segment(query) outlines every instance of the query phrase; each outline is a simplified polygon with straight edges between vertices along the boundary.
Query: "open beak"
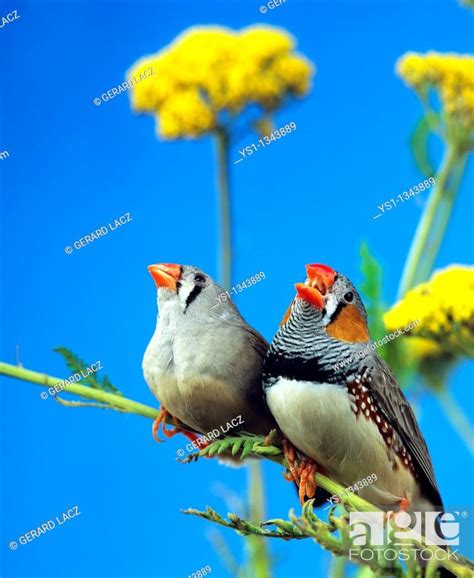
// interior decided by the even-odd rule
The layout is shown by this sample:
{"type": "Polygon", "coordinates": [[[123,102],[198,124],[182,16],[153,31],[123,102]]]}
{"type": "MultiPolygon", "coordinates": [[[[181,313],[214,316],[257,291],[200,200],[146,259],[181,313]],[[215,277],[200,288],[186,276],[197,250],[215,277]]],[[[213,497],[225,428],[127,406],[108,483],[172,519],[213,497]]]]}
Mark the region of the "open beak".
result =
{"type": "Polygon", "coordinates": [[[177,285],[176,285],[181,276],[181,266],[174,264],[157,264],[148,266],[148,270],[153,278],[158,288],[167,288],[174,292],[176,292],[177,285]]]}
{"type": "Polygon", "coordinates": [[[319,309],[323,309],[328,291],[332,286],[335,280],[336,274],[334,270],[327,266],[320,264],[309,264],[306,266],[307,276],[305,283],[297,283],[295,286],[297,293],[297,297],[305,300],[314,306],[319,309]]]}

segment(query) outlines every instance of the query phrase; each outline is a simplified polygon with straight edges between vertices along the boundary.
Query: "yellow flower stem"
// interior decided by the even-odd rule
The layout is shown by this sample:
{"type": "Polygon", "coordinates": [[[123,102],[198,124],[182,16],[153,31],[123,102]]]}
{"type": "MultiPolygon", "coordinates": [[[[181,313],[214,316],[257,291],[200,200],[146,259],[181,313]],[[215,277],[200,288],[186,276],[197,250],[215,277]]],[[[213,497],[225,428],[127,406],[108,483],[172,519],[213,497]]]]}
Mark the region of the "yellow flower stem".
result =
{"type": "Polygon", "coordinates": [[[231,221],[229,172],[229,136],[224,128],[219,127],[215,132],[217,149],[218,169],[217,181],[218,181],[220,222],[220,282],[224,289],[230,290],[232,283],[232,253],[231,230],[232,225],[231,221]]]}
{"type": "Polygon", "coordinates": [[[425,280],[431,271],[455,201],[457,191],[462,175],[455,179],[456,183],[449,183],[452,178],[452,172],[459,162],[463,167],[466,153],[454,143],[448,142],[443,162],[435,178],[436,182],[422,216],[417,227],[404,268],[398,292],[398,299],[402,298],[407,291],[417,284],[425,280]],[[440,226],[434,226],[440,207],[445,214],[442,219],[440,226]],[[428,252],[428,246],[433,245],[434,249],[428,252]]]}
{"type": "MultiPolygon", "coordinates": [[[[229,136],[224,128],[220,127],[215,132],[217,145],[218,167],[218,182],[220,209],[220,231],[221,247],[220,278],[222,286],[229,291],[232,284],[232,257],[230,191],[229,148],[229,136]]],[[[248,467],[248,491],[249,517],[254,520],[260,520],[264,518],[265,505],[263,487],[262,467],[259,461],[250,460],[248,467]]],[[[248,538],[249,565],[249,576],[257,578],[271,578],[271,564],[267,544],[263,537],[257,536],[252,536],[248,538]]]]}
{"type": "Polygon", "coordinates": [[[474,432],[468,419],[447,387],[443,387],[436,391],[436,395],[443,409],[451,424],[459,436],[460,436],[471,453],[474,454],[474,432]]]}
{"type": "Polygon", "coordinates": [[[433,267],[437,255],[443,238],[447,228],[451,214],[456,198],[456,193],[460,185],[464,172],[467,155],[462,153],[458,155],[458,159],[451,173],[451,177],[450,186],[445,195],[441,200],[435,227],[437,234],[432,241],[426,248],[426,255],[424,261],[424,269],[420,274],[429,276],[433,267]]]}

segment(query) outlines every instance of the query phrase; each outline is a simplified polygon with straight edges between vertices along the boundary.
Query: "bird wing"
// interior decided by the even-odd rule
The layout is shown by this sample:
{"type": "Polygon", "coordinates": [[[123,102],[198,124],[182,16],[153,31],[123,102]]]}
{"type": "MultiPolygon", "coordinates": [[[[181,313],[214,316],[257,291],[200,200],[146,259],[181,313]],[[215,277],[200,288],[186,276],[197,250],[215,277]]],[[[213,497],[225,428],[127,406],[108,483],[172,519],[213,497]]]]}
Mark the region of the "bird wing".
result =
{"type": "Polygon", "coordinates": [[[257,352],[263,359],[266,355],[267,351],[269,347],[269,343],[261,336],[259,332],[247,324],[244,327],[247,333],[248,340],[250,344],[257,352]]]}
{"type": "Polygon", "coordinates": [[[393,373],[389,366],[376,354],[373,363],[364,363],[359,370],[363,380],[376,399],[378,407],[382,410],[387,420],[397,433],[411,456],[417,472],[419,473],[422,490],[425,496],[435,505],[442,506],[441,496],[436,481],[432,463],[427,446],[412,409],[399,386],[393,373]]]}

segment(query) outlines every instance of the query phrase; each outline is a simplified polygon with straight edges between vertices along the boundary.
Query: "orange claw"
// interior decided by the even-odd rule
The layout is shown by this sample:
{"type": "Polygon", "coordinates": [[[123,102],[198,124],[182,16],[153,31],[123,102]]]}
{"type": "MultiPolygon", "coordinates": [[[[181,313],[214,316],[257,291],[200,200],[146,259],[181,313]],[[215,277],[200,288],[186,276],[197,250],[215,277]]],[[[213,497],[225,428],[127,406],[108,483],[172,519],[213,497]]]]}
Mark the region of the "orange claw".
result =
{"type": "Polygon", "coordinates": [[[302,463],[299,469],[300,476],[299,487],[299,496],[301,505],[303,505],[307,496],[309,499],[313,498],[316,492],[317,486],[314,478],[317,471],[317,467],[316,463],[309,459],[305,459],[302,463]]]}
{"type": "Polygon", "coordinates": [[[166,415],[167,412],[161,406],[159,413],[157,417],[154,421],[152,427],[152,435],[156,442],[161,443],[162,443],[163,439],[162,441],[158,436],[158,432],[160,425],[160,424],[166,415]]]}
{"type": "Polygon", "coordinates": [[[410,506],[410,500],[409,500],[405,497],[400,500],[400,511],[404,511],[405,512],[409,510],[410,506]]]}
{"type": "Polygon", "coordinates": [[[167,431],[165,426],[166,422],[166,418],[171,416],[167,410],[162,406],[156,419],[154,420],[152,428],[152,434],[154,438],[158,443],[161,443],[165,440],[161,440],[158,436],[158,432],[161,424],[163,434],[167,437],[171,437],[169,434],[172,432],[167,431]]]}
{"type": "Polygon", "coordinates": [[[294,481],[299,488],[298,494],[299,494],[300,503],[303,505],[306,497],[313,498],[316,492],[317,486],[315,479],[315,475],[318,469],[317,464],[312,460],[308,458],[305,459],[299,463],[297,463],[295,449],[285,438],[282,442],[284,456],[288,464],[289,472],[284,473],[284,477],[289,481],[294,481]]]}
{"type": "Polygon", "coordinates": [[[196,441],[200,436],[199,434],[186,430],[180,430],[183,435],[192,442],[196,441]]]}
{"type": "Polygon", "coordinates": [[[294,480],[293,475],[288,471],[286,470],[281,473],[286,481],[294,482],[294,480]]]}
{"type": "Polygon", "coordinates": [[[405,512],[409,510],[411,503],[409,499],[405,497],[404,497],[400,499],[399,504],[399,508],[398,512],[396,511],[391,510],[384,513],[384,522],[387,522],[391,520],[397,513],[401,512],[405,512]]]}
{"type": "Polygon", "coordinates": [[[173,416],[162,406],[157,417],[154,421],[152,428],[152,434],[154,438],[158,443],[162,443],[165,440],[161,440],[158,436],[158,433],[160,425],[161,424],[163,434],[168,439],[180,433],[184,434],[190,441],[194,441],[200,436],[192,431],[185,430],[180,427],[181,423],[177,418],[173,416]],[[167,429],[166,418],[172,417],[175,426],[172,430],[167,429]]]}
{"type": "MultiPolygon", "coordinates": [[[[284,455],[289,467],[290,473],[294,481],[298,484],[298,476],[295,467],[295,448],[285,439],[282,440],[283,451],[284,455]]],[[[286,478],[289,479],[291,478],[286,478]]]]}

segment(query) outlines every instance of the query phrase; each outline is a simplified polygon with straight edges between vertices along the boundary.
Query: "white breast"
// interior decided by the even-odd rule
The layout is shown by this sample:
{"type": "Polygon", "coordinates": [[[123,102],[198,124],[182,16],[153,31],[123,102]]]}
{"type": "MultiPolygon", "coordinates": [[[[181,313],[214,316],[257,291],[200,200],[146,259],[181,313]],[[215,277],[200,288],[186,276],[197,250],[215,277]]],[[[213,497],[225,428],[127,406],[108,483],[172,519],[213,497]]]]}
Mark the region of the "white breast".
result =
{"type": "Polygon", "coordinates": [[[383,508],[392,506],[405,497],[411,500],[416,492],[414,477],[402,465],[396,456],[390,455],[376,425],[363,415],[356,416],[352,410],[348,396],[344,388],[331,384],[319,384],[281,378],[266,392],[268,405],[280,428],[291,443],[325,469],[329,476],[346,488],[374,473],[378,480],[357,493],[362,497],[383,508]]]}

